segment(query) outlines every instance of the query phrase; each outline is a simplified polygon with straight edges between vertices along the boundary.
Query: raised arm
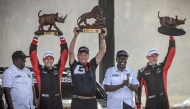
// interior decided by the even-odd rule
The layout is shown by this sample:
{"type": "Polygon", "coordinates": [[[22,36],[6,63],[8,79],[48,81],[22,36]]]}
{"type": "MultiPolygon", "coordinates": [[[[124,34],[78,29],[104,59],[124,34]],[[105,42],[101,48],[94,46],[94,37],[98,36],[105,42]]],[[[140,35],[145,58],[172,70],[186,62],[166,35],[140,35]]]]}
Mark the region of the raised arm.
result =
{"type": "MultiPolygon", "coordinates": [[[[136,107],[137,109],[141,109],[141,98],[142,88],[144,84],[144,78],[142,76],[141,69],[140,71],[139,69],[137,78],[138,80],[140,85],[139,86],[137,92],[135,92],[135,101],[136,107]]],[[[145,90],[146,92],[146,89],[145,90]]]]}
{"type": "Polygon", "coordinates": [[[75,57],[74,51],[76,40],[78,36],[79,32],[75,32],[80,29],[78,28],[80,27],[75,27],[73,31],[74,35],[74,36],[72,40],[69,47],[69,64],[73,65],[72,64],[74,63],[75,57]]]}
{"type": "Polygon", "coordinates": [[[106,32],[105,33],[101,33],[100,36],[100,49],[96,56],[96,63],[99,64],[103,57],[106,52],[106,46],[105,37],[107,34],[107,29],[105,28],[102,29],[106,32]]]}
{"type": "Polygon", "coordinates": [[[59,68],[59,72],[60,78],[62,77],[62,73],[64,70],[68,57],[68,50],[67,41],[66,43],[65,37],[61,36],[59,36],[60,40],[60,48],[61,46],[60,54],[61,54],[58,62],[58,66],[57,67],[59,68]]]}
{"type": "Polygon", "coordinates": [[[175,55],[176,50],[175,47],[175,40],[173,36],[170,36],[169,45],[167,54],[163,62],[162,61],[163,69],[164,70],[167,72],[166,70],[168,70],[172,62],[175,55]]]}
{"type": "Polygon", "coordinates": [[[33,70],[36,76],[39,76],[40,72],[39,67],[40,66],[39,61],[37,55],[37,45],[39,36],[34,36],[34,37],[31,43],[29,50],[30,57],[31,63],[33,67],[33,70]]]}

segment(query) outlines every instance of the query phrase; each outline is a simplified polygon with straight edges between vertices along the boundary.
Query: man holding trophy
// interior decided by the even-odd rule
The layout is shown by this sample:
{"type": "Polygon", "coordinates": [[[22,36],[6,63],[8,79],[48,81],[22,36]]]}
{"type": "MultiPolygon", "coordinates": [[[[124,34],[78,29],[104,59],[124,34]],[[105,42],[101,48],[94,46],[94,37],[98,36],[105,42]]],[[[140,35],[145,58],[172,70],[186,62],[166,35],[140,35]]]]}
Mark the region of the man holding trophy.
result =
{"type": "Polygon", "coordinates": [[[175,53],[175,40],[173,36],[170,36],[169,41],[169,45],[167,54],[163,62],[159,64],[157,64],[157,62],[159,54],[158,50],[156,48],[152,48],[149,50],[148,50],[146,58],[148,59],[148,62],[146,66],[142,68],[138,71],[138,77],[137,77],[140,83],[140,85],[138,90],[136,93],[135,97],[136,105],[137,109],[141,109],[141,98],[142,88],[144,84],[146,95],[146,103],[145,108],[148,109],[169,109],[169,103],[167,89],[167,74],[170,67],[172,63],[175,53]]]}
{"type": "MultiPolygon", "coordinates": [[[[37,81],[39,96],[39,104],[38,109],[63,109],[61,91],[61,86],[62,72],[64,71],[65,65],[67,61],[68,55],[68,50],[67,43],[65,39],[62,34],[63,34],[58,28],[57,26],[56,29],[57,30],[51,30],[51,28],[45,31],[46,30],[39,30],[35,32],[35,35],[30,46],[30,51],[29,49],[31,63],[32,63],[34,73],[35,73],[37,81]],[[47,33],[51,35],[59,36],[60,40],[60,45],[61,49],[60,56],[59,60],[57,64],[53,65],[54,61],[54,54],[52,51],[48,51],[44,52],[43,57],[43,61],[44,65],[43,66],[39,63],[37,55],[37,48],[38,38],[42,35],[48,34],[47,33]]],[[[54,14],[46,14],[42,16],[45,20],[44,19],[43,23],[39,22],[41,26],[45,21],[46,25],[51,25],[55,24],[54,19],[53,21],[51,16],[55,16],[55,17],[52,18],[61,19],[61,18],[58,17],[58,13],[54,14]]],[[[63,19],[62,20],[64,21],[66,17],[63,19]]]]}
{"type": "Polygon", "coordinates": [[[62,73],[65,67],[66,62],[68,57],[68,49],[67,44],[65,39],[62,35],[58,37],[60,38],[61,54],[59,60],[57,64],[53,65],[54,61],[54,56],[53,52],[49,51],[44,52],[43,56],[43,60],[44,66],[40,65],[37,55],[37,46],[39,35],[36,35],[33,39],[30,48],[30,58],[37,81],[39,94],[39,109],[63,109],[62,103],[61,90],[61,83],[62,73]]]}
{"type": "Polygon", "coordinates": [[[76,31],[80,29],[77,27],[75,27],[73,31],[74,35],[69,47],[69,62],[71,70],[72,80],[73,85],[73,89],[72,94],[73,92],[73,97],[71,105],[71,109],[97,109],[97,102],[95,97],[96,87],[96,78],[95,71],[98,65],[102,59],[106,51],[106,45],[104,37],[107,35],[107,29],[105,28],[102,29],[106,32],[100,34],[100,49],[96,56],[89,62],[88,63],[89,55],[89,50],[87,47],[83,46],[78,49],[78,55],[77,53],[78,63],[75,59],[75,55],[74,51],[76,40],[78,36],[79,32],[76,31]]]}
{"type": "Polygon", "coordinates": [[[167,77],[168,71],[173,61],[174,56],[176,51],[175,42],[174,36],[181,36],[185,34],[187,34],[186,33],[183,28],[182,28],[178,25],[185,24],[186,17],[184,20],[179,20],[177,14],[174,18],[167,16],[160,17],[159,14],[161,12],[158,12],[158,16],[160,23],[161,26],[158,28],[158,32],[164,35],[170,36],[169,37],[169,45],[167,53],[164,60],[161,63],[157,64],[159,53],[157,49],[156,48],[152,48],[148,50],[146,57],[148,60],[148,62],[145,67],[141,68],[138,72],[138,77],[137,77],[140,83],[138,90],[135,95],[135,100],[137,109],[141,109],[141,98],[142,88],[144,84],[146,95],[146,100],[145,109],[170,109],[168,96],[167,87],[167,77]]]}

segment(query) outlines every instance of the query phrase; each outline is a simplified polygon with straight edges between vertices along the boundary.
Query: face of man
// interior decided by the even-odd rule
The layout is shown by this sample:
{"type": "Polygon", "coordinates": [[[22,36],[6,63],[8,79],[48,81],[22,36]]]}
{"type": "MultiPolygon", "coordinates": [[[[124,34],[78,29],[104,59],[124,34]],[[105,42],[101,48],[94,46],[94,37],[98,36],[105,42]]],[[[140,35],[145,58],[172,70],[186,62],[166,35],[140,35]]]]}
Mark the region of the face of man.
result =
{"type": "Polygon", "coordinates": [[[116,59],[116,60],[118,68],[125,68],[127,63],[128,57],[124,56],[121,56],[116,59]]]}
{"type": "Polygon", "coordinates": [[[19,58],[14,60],[14,65],[20,69],[23,69],[25,66],[25,62],[26,62],[25,58],[19,58]]]}
{"type": "Polygon", "coordinates": [[[152,54],[151,56],[147,56],[148,61],[149,59],[149,64],[152,65],[153,65],[157,64],[158,56],[160,55],[156,54],[152,54]]]}
{"type": "Polygon", "coordinates": [[[88,62],[89,56],[90,55],[85,52],[81,52],[83,53],[77,54],[77,56],[79,63],[83,64],[84,65],[88,62]]]}
{"type": "Polygon", "coordinates": [[[54,58],[50,56],[47,56],[47,57],[43,59],[43,62],[46,68],[47,66],[48,68],[53,66],[54,58]]]}

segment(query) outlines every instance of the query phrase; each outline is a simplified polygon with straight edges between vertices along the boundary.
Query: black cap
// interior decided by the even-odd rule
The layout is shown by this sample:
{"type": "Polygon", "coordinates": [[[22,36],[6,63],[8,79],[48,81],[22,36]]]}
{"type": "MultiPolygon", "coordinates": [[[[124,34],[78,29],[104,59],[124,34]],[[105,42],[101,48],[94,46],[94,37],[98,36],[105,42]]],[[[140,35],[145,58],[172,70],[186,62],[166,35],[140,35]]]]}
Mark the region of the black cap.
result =
{"type": "Polygon", "coordinates": [[[87,47],[83,46],[78,49],[78,54],[82,53],[83,52],[87,52],[85,53],[89,54],[89,49],[87,47]]]}
{"type": "Polygon", "coordinates": [[[15,51],[12,55],[12,60],[20,58],[24,59],[28,57],[31,57],[26,55],[22,52],[24,51],[15,51]]]}
{"type": "Polygon", "coordinates": [[[121,56],[125,56],[128,57],[129,56],[127,52],[123,50],[121,50],[117,52],[116,57],[117,58],[121,56]]]}

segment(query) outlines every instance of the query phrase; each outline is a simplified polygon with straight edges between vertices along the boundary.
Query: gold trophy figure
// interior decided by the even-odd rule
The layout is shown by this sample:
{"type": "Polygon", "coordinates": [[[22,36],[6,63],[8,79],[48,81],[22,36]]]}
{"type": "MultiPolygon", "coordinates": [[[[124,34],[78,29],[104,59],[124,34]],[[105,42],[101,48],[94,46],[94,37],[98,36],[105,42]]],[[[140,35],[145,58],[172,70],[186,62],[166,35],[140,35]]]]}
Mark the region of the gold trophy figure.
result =
{"type": "Polygon", "coordinates": [[[130,73],[126,73],[128,83],[127,81],[126,85],[128,88],[130,85],[129,81],[130,73]]]}
{"type": "Polygon", "coordinates": [[[99,6],[95,6],[91,11],[83,14],[79,17],[77,21],[77,25],[78,25],[80,29],[78,30],[77,31],[77,32],[92,33],[104,33],[103,29],[102,29],[105,23],[105,18],[101,16],[101,8],[99,6]],[[87,23],[87,19],[90,19],[93,18],[96,20],[95,23],[94,23],[91,25],[87,23]],[[83,23],[84,23],[84,25],[80,25],[83,23]]]}

